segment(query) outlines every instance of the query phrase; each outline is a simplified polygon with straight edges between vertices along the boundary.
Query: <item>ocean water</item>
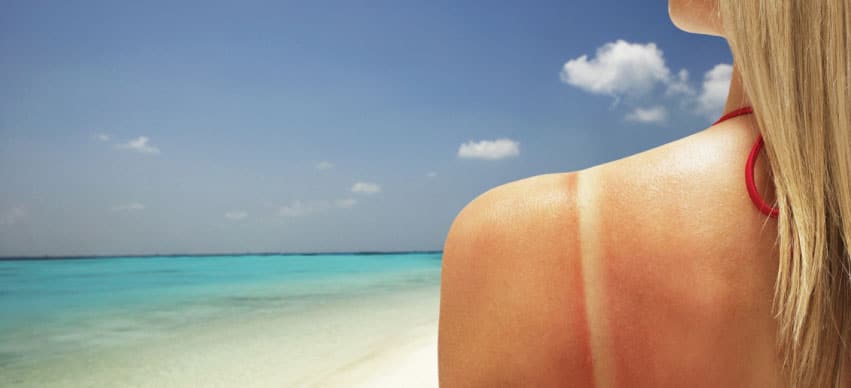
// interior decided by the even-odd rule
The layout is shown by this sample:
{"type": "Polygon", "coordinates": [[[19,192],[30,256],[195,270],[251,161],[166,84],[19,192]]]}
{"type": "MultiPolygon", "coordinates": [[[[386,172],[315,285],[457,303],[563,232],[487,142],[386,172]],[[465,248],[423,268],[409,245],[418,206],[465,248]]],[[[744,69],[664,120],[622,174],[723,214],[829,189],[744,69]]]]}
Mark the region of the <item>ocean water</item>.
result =
{"type": "Polygon", "coordinates": [[[437,318],[441,257],[440,253],[414,253],[406,254],[346,254],[142,257],[0,261],[0,386],[89,386],[96,385],[169,386],[195,385],[213,381],[224,386],[298,385],[325,377],[352,359],[374,351],[394,336],[401,338],[412,330],[433,327],[437,318]],[[254,371],[245,381],[245,369],[254,371]]]}

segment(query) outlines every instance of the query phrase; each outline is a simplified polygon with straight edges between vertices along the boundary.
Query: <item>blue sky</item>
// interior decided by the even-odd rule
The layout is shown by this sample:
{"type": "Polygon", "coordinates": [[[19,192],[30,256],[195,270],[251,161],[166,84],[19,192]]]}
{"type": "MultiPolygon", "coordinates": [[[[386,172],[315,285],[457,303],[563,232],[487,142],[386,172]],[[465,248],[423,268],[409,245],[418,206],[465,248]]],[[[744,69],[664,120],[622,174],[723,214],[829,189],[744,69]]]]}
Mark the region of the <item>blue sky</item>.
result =
{"type": "Polygon", "coordinates": [[[729,80],[730,55],[724,40],[679,32],[668,19],[666,2],[582,1],[339,1],[313,0],[216,2],[8,1],[0,15],[0,256],[236,252],[276,252],[440,249],[452,219],[465,204],[490,187],[528,176],[581,169],[652,148],[703,129],[720,113],[729,80]]]}

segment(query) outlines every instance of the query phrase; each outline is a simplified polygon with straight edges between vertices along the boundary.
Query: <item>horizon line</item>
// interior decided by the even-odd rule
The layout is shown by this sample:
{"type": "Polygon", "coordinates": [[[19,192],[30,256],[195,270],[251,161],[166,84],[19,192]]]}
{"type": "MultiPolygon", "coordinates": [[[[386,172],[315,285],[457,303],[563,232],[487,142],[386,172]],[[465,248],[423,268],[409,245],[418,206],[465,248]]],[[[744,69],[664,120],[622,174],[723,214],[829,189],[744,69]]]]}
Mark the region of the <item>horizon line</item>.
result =
{"type": "Polygon", "coordinates": [[[78,259],[135,258],[152,257],[150,258],[173,257],[204,257],[227,256],[306,256],[329,255],[377,255],[431,253],[442,253],[444,250],[411,250],[407,251],[338,251],[316,252],[269,252],[217,253],[193,253],[141,254],[107,254],[77,255],[59,256],[53,255],[31,256],[0,256],[0,261],[72,260],[78,259]]]}

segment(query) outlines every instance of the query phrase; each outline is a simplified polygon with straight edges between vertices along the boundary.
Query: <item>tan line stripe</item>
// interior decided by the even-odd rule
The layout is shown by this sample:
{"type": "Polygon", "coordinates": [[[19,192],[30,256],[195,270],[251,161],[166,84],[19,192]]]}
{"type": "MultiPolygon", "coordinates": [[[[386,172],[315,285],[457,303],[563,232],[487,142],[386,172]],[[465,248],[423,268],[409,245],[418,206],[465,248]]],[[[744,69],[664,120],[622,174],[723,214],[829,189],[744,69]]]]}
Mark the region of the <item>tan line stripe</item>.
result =
{"type": "Polygon", "coordinates": [[[593,372],[596,388],[611,388],[613,383],[609,338],[609,330],[603,307],[605,287],[605,280],[602,275],[602,261],[601,248],[599,244],[599,233],[602,232],[599,227],[599,209],[597,205],[598,193],[597,188],[599,183],[595,169],[591,168],[577,172],[577,202],[579,217],[579,232],[582,256],[582,275],[585,288],[585,297],[586,315],[588,322],[593,372]]]}

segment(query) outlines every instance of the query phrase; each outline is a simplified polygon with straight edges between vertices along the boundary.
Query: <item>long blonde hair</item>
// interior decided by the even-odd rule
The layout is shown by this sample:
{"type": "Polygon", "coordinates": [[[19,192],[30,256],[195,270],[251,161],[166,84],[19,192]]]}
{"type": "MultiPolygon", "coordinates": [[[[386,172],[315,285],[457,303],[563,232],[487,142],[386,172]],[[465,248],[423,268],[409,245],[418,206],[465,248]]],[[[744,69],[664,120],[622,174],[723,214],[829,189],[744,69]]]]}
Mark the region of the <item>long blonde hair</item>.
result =
{"type": "Polygon", "coordinates": [[[778,220],[778,249],[780,256],[773,307],[778,326],[778,347],[782,354],[784,376],[790,387],[840,387],[847,368],[851,327],[851,263],[848,250],[851,234],[851,92],[851,5],[847,0],[719,0],[719,14],[736,63],[741,72],[745,89],[752,103],[765,144],[780,213],[778,220]]]}

